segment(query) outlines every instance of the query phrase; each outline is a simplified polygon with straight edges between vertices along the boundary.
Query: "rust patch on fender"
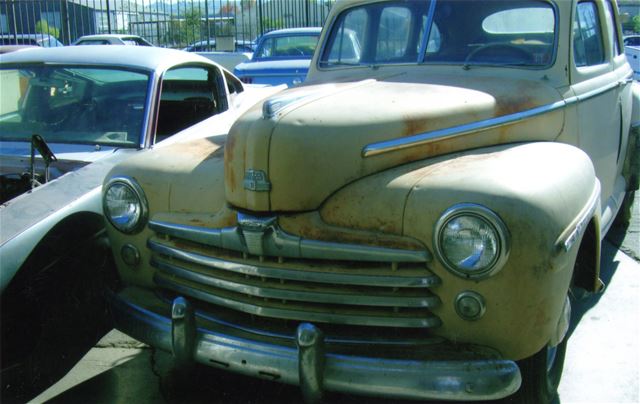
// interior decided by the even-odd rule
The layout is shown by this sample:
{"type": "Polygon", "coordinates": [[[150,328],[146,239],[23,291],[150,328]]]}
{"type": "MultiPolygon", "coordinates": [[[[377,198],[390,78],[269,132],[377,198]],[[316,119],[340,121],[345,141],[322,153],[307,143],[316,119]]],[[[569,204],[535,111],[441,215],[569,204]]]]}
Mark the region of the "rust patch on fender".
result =
{"type": "Polygon", "coordinates": [[[531,94],[537,90],[539,90],[539,86],[533,83],[524,82],[520,82],[514,89],[510,90],[510,94],[502,94],[496,97],[495,116],[497,117],[517,113],[538,107],[540,106],[540,102],[534,98],[531,94]]]}
{"type": "Polygon", "coordinates": [[[204,138],[192,141],[175,143],[162,150],[167,153],[176,154],[187,155],[195,161],[202,161],[221,156],[222,150],[222,145],[214,142],[210,139],[204,138]]]}
{"type": "Polygon", "coordinates": [[[234,156],[236,145],[236,137],[229,134],[226,145],[224,149],[224,171],[225,183],[229,188],[231,192],[234,192],[236,188],[235,179],[235,173],[233,168],[232,163],[234,156]]]}

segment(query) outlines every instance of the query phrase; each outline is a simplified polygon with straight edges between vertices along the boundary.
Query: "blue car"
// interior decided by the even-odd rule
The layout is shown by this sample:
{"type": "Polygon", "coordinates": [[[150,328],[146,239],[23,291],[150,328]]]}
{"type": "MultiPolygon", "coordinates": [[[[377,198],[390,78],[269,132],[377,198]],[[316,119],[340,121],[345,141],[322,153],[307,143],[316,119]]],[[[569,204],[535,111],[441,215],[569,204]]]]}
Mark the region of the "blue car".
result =
{"type": "Polygon", "coordinates": [[[277,30],[266,33],[261,37],[251,60],[237,65],[234,71],[235,75],[245,83],[274,85],[285,84],[292,86],[299,84],[305,80],[313,54],[315,50],[321,31],[321,27],[311,27],[309,28],[297,28],[277,30]]]}

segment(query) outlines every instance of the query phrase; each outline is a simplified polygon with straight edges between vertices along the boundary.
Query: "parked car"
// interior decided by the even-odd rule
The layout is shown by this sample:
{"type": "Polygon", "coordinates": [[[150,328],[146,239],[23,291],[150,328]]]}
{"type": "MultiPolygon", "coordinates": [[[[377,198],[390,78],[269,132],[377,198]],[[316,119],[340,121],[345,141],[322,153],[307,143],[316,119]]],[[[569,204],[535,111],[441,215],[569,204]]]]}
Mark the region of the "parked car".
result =
{"type": "MultiPolygon", "coordinates": [[[[86,46],[25,50],[0,56],[0,79],[2,86],[0,105],[0,196],[0,225],[1,349],[3,399],[29,388],[36,389],[59,375],[57,367],[74,362],[73,349],[83,345],[77,340],[100,337],[101,326],[107,318],[99,309],[103,303],[99,292],[107,280],[111,252],[106,248],[100,191],[103,178],[112,166],[145,149],[155,148],[189,139],[205,144],[223,139],[236,117],[261,98],[274,93],[278,88],[245,86],[230,73],[207,59],[194,54],[155,47],[119,47],[86,46]]],[[[202,156],[198,150],[193,150],[195,160],[202,156]]]]}
{"type": "MultiPolygon", "coordinates": [[[[212,38],[207,41],[207,40],[198,41],[193,43],[182,49],[183,51],[192,52],[214,52],[219,50],[216,47],[216,38],[212,38]]],[[[235,40],[235,52],[252,53],[255,49],[255,45],[252,41],[242,40],[235,40]]]]}
{"type": "Polygon", "coordinates": [[[630,35],[624,37],[624,46],[640,46],[640,35],[630,35]]]}
{"type": "Polygon", "coordinates": [[[0,45],[27,45],[45,47],[60,47],[65,46],[53,36],[48,34],[2,34],[0,37],[0,45]]]}
{"type": "Polygon", "coordinates": [[[640,80],[640,35],[632,35],[624,38],[625,53],[627,57],[629,63],[634,71],[634,80],[640,80]]]}
{"type": "Polygon", "coordinates": [[[297,85],[304,81],[322,28],[293,28],[271,31],[260,37],[256,49],[251,60],[240,64],[234,70],[234,74],[245,83],[266,84],[286,84],[290,86],[297,85]]]}
{"type": "Polygon", "coordinates": [[[107,230],[122,284],[114,293],[112,306],[118,329],[152,346],[172,352],[178,364],[200,363],[227,371],[299,386],[307,402],[318,402],[326,391],[399,399],[492,400],[515,395],[512,403],[551,403],[562,374],[574,293],[599,293],[603,287],[599,274],[601,241],[639,183],[640,88],[625,57],[614,2],[602,0],[380,1],[337,1],[328,17],[305,83],[268,98],[238,118],[225,143],[172,147],[141,154],[112,169],[105,179],[103,194],[107,230]],[[356,54],[342,47],[354,32],[362,50],[356,54]]]}
{"type": "Polygon", "coordinates": [[[0,45],[0,54],[3,54],[13,52],[19,50],[31,48],[35,48],[38,46],[32,45],[0,45]]]}
{"type": "Polygon", "coordinates": [[[88,35],[82,36],[72,43],[72,45],[121,45],[144,46],[154,46],[149,41],[137,35],[111,34],[96,34],[94,35],[88,35]]]}

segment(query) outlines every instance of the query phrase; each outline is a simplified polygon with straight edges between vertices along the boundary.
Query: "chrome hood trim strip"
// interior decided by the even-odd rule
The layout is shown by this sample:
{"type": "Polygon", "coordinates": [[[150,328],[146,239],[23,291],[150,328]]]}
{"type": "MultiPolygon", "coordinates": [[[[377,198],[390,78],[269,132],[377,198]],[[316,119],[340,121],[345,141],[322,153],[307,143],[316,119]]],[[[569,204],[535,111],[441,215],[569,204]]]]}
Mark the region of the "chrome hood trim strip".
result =
{"type": "Polygon", "coordinates": [[[363,157],[370,157],[392,151],[400,150],[426,144],[433,142],[464,135],[474,132],[497,128],[503,126],[527,119],[563,108],[568,104],[565,100],[523,111],[516,113],[479,121],[461,125],[422,133],[416,135],[374,143],[365,146],[362,152],[363,157]]]}
{"type": "Polygon", "coordinates": [[[366,158],[392,151],[400,150],[426,144],[433,142],[464,135],[477,131],[492,129],[511,124],[543,114],[555,111],[576,103],[582,101],[598,96],[619,87],[630,83],[631,74],[620,81],[612,83],[578,96],[574,96],[560,101],[515,113],[470,123],[448,128],[441,129],[422,133],[411,136],[374,143],[365,146],[362,151],[362,156],[366,158]]]}

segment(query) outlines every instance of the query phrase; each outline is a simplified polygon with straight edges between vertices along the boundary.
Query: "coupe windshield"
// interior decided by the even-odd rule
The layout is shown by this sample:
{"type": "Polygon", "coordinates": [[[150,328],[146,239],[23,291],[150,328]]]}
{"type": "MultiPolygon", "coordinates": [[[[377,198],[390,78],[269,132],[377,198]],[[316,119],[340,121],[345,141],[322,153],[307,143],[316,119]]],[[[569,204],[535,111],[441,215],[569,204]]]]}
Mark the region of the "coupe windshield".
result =
{"type": "Polygon", "coordinates": [[[349,9],[340,15],[333,27],[319,66],[328,67],[347,65],[371,65],[403,63],[521,66],[538,68],[550,65],[554,57],[556,29],[555,12],[552,4],[541,0],[498,0],[488,1],[466,0],[439,0],[434,4],[430,1],[391,1],[371,4],[349,9]]]}
{"type": "Polygon", "coordinates": [[[128,70],[69,66],[37,66],[39,67],[7,68],[0,70],[0,83],[2,95],[0,99],[0,140],[30,141],[32,134],[41,135],[48,143],[69,143],[102,145],[124,147],[137,147],[141,140],[143,124],[146,114],[146,98],[149,79],[148,74],[128,70]]]}

